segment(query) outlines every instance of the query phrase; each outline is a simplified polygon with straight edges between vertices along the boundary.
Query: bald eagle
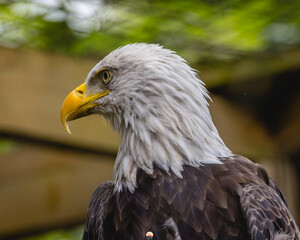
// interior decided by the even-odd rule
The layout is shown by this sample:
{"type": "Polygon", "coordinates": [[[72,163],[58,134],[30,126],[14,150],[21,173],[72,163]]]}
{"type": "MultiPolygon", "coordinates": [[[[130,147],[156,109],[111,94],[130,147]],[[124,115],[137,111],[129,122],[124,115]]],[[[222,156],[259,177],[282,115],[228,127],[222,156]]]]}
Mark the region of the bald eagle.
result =
{"type": "Polygon", "coordinates": [[[92,114],[99,114],[109,121],[112,127],[118,131],[121,137],[121,142],[114,166],[113,180],[101,184],[92,195],[88,210],[83,239],[109,240],[114,239],[139,240],[147,238],[166,240],[218,239],[222,240],[245,239],[300,239],[299,230],[287,206],[286,200],[278,187],[262,167],[241,156],[234,154],[226,147],[213,123],[209,110],[209,97],[202,81],[198,78],[195,70],[188,66],[187,62],[175,53],[158,45],[141,43],[127,45],[113,51],[97,64],[89,73],[84,84],[80,85],[66,97],[61,110],[61,121],[69,132],[68,121],[92,114]]]}

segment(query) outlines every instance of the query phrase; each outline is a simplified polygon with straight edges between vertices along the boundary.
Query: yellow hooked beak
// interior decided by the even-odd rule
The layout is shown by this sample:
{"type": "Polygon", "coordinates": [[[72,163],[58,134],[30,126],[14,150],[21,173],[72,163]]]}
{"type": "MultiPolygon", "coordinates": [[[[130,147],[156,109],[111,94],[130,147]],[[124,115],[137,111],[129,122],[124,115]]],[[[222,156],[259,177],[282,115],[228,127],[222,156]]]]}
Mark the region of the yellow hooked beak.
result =
{"type": "Polygon", "coordinates": [[[82,84],[70,93],[65,99],[61,109],[61,120],[62,124],[67,131],[71,134],[70,129],[69,131],[68,121],[74,120],[91,114],[88,110],[97,105],[97,104],[93,102],[97,99],[102,97],[106,95],[111,91],[107,90],[103,92],[86,96],[85,95],[86,87],[85,83],[83,84],[82,84]]]}

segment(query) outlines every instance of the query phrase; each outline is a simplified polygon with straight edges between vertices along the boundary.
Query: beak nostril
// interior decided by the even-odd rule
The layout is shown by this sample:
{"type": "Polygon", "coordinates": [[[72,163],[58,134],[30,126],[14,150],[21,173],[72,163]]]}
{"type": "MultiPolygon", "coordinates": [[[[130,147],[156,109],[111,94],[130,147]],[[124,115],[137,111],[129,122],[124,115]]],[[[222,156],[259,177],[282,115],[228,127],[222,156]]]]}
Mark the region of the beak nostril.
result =
{"type": "Polygon", "coordinates": [[[81,90],[77,90],[77,94],[82,95],[83,95],[83,91],[81,90]]]}

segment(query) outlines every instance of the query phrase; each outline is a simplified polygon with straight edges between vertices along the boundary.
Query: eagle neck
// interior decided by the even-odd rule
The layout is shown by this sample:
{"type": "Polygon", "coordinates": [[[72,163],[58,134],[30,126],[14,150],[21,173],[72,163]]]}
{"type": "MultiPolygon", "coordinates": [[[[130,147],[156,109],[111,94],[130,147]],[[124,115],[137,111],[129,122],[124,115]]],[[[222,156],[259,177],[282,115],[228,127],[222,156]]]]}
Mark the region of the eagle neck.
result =
{"type": "Polygon", "coordinates": [[[213,123],[207,105],[202,107],[202,115],[207,114],[199,118],[194,117],[199,115],[190,114],[188,119],[184,117],[185,113],[177,117],[181,119],[181,123],[167,121],[167,119],[173,119],[169,116],[164,117],[169,110],[164,113],[160,116],[149,114],[147,118],[132,115],[126,122],[121,123],[122,127],[120,133],[122,138],[117,157],[115,162],[113,175],[115,184],[115,190],[120,191],[123,187],[127,187],[132,193],[137,186],[136,179],[137,169],[141,169],[150,175],[153,174],[153,167],[156,166],[165,171],[171,171],[179,177],[182,177],[183,165],[198,166],[206,164],[222,164],[219,159],[221,157],[227,157],[232,155],[230,150],[226,147],[213,123]],[[191,129],[186,126],[193,126],[191,129]],[[155,120],[160,119],[160,121],[155,120]]]}

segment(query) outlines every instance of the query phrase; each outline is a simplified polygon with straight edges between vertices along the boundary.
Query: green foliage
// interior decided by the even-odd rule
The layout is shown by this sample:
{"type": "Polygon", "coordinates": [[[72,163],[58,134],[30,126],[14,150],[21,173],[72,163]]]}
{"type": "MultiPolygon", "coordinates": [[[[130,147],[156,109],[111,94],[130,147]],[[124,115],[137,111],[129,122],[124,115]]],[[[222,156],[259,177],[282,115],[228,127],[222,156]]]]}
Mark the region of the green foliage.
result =
{"type": "Polygon", "coordinates": [[[0,154],[3,153],[5,153],[13,151],[16,147],[16,143],[14,141],[7,139],[0,139],[0,154]]]}
{"type": "Polygon", "coordinates": [[[247,54],[270,49],[277,50],[293,47],[300,42],[300,1],[264,0],[243,1],[239,0],[207,1],[185,0],[163,1],[132,0],[108,1],[59,0],[55,1],[37,0],[11,1],[0,5],[0,43],[11,46],[27,46],[66,53],[80,56],[103,55],[120,46],[134,42],[150,42],[162,44],[179,52],[193,63],[200,61],[229,60],[243,54],[247,54]]]}
{"type": "Polygon", "coordinates": [[[64,230],[50,231],[50,232],[39,235],[34,236],[25,238],[21,240],[81,240],[82,238],[83,230],[83,226],[80,226],[69,230],[64,230]]]}

